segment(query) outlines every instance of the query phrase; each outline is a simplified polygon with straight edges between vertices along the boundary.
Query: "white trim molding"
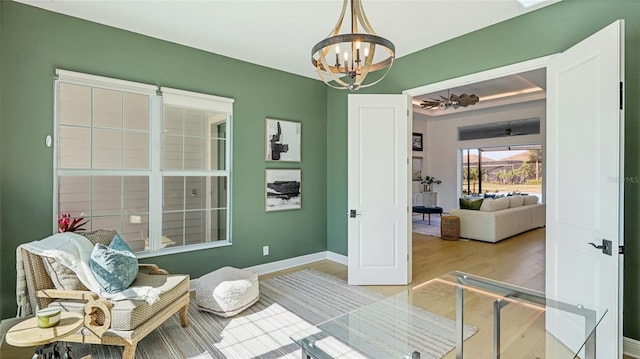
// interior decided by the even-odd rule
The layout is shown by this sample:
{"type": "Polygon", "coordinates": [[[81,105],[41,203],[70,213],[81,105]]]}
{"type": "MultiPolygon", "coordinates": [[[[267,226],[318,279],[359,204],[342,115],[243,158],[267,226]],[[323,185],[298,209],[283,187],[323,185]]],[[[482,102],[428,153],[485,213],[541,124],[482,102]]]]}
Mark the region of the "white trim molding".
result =
{"type": "Polygon", "coordinates": [[[255,272],[256,274],[261,275],[266,274],[299,266],[323,260],[331,260],[338,263],[347,265],[347,257],[333,252],[324,251],[287,259],[281,260],[244,268],[244,269],[255,272]]]}
{"type": "Polygon", "coordinates": [[[193,92],[165,87],[161,87],[160,91],[163,97],[163,103],[166,105],[176,105],[182,107],[188,107],[205,111],[217,111],[230,114],[233,110],[234,99],[206,94],[193,92]]]}
{"type": "Polygon", "coordinates": [[[61,82],[92,87],[97,87],[122,91],[127,92],[138,93],[148,95],[155,95],[158,88],[156,85],[146,84],[107,77],[83,73],[60,69],[55,69],[55,77],[61,82]]]}
{"type": "Polygon", "coordinates": [[[337,263],[345,265],[345,266],[348,265],[348,257],[344,255],[329,251],[327,251],[327,259],[337,263]]]}
{"type": "Polygon", "coordinates": [[[624,337],[623,340],[623,351],[624,355],[629,356],[635,358],[640,358],[640,342],[639,340],[631,339],[633,338],[624,337]]]}

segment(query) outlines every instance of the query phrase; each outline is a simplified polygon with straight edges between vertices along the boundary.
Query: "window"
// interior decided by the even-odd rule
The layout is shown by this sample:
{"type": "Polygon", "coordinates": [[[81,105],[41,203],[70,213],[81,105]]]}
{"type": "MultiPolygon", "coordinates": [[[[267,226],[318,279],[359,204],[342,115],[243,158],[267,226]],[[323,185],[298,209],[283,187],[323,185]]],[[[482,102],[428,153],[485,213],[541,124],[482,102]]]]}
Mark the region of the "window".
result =
{"type": "Polygon", "coordinates": [[[116,229],[136,252],[140,254],[161,254],[213,246],[230,243],[229,227],[230,155],[229,131],[233,100],[167,88],[158,89],[153,86],[58,70],[56,84],[56,108],[55,182],[54,207],[59,213],[70,213],[72,217],[84,217],[90,220],[86,229],[116,229]]]}
{"type": "Polygon", "coordinates": [[[485,195],[505,195],[517,193],[524,193],[537,196],[542,200],[542,151],[540,145],[516,145],[504,147],[487,147],[475,149],[461,149],[462,165],[462,194],[471,195],[483,193],[485,195]]]}

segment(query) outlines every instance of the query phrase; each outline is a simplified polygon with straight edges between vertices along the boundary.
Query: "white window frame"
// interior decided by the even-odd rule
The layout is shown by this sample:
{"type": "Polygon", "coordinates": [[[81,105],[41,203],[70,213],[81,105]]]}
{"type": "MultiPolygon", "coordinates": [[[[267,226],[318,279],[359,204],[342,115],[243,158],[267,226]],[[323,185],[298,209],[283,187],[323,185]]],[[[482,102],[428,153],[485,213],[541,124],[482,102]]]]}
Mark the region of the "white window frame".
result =
{"type": "Polygon", "coordinates": [[[150,257],[232,245],[232,212],[231,208],[232,196],[232,137],[233,99],[152,85],[58,69],[55,70],[54,93],[53,200],[53,233],[58,231],[59,176],[95,176],[96,171],[106,175],[119,175],[124,171],[136,175],[149,176],[149,250],[136,252],[139,258],[150,257]],[[185,108],[222,112],[226,114],[226,138],[225,143],[226,169],[213,171],[167,171],[169,175],[184,176],[206,176],[212,173],[225,175],[227,179],[227,208],[226,239],[210,242],[165,248],[161,248],[160,244],[162,237],[162,179],[163,175],[162,162],[162,118],[164,104],[185,108]],[[58,106],[59,96],[58,89],[60,83],[65,83],[147,95],[150,99],[149,151],[150,165],[149,170],[119,170],[115,171],[88,169],[58,169],[58,141],[59,129],[58,106]]]}

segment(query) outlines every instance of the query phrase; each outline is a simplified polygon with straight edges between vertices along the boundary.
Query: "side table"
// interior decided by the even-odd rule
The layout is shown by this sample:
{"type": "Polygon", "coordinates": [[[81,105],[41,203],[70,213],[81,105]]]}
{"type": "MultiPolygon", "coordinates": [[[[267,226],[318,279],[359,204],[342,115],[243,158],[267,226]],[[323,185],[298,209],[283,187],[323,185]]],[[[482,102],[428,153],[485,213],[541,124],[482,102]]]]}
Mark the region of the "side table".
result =
{"type": "Polygon", "coordinates": [[[441,239],[446,240],[458,240],[460,235],[460,218],[456,216],[452,216],[441,216],[441,239]]]}
{"type": "MultiPolygon", "coordinates": [[[[59,324],[53,327],[47,328],[40,328],[37,324],[37,317],[33,317],[17,324],[10,328],[6,335],[5,339],[8,344],[19,347],[24,347],[43,346],[63,339],[67,336],[79,330],[84,325],[84,316],[78,313],[62,312],[59,324]]],[[[39,347],[36,353],[43,348],[39,347]]]]}

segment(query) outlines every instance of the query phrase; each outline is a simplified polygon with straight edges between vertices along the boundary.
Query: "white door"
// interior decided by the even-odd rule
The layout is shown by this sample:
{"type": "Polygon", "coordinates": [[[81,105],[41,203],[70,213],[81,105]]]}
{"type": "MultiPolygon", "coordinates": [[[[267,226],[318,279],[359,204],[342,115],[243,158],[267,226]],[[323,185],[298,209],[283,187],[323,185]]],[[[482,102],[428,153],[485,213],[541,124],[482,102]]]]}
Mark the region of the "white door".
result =
{"type": "Polygon", "coordinates": [[[410,98],[406,95],[348,95],[348,203],[349,215],[348,224],[348,284],[353,285],[404,285],[411,282],[411,232],[409,211],[410,187],[410,167],[409,163],[410,145],[410,98]]]}
{"type": "MultiPolygon", "coordinates": [[[[623,243],[622,219],[623,215],[623,116],[620,91],[623,77],[623,41],[624,22],[617,21],[551,60],[547,70],[547,169],[546,294],[572,304],[580,304],[590,308],[599,307],[609,310],[597,330],[597,358],[621,358],[622,333],[620,312],[621,286],[621,260],[617,250],[623,243]],[[601,245],[604,239],[611,241],[612,254],[608,255],[589,244],[601,245]]],[[[547,314],[547,328],[564,343],[573,348],[583,334],[570,329],[580,327],[576,319],[547,314]]]]}

